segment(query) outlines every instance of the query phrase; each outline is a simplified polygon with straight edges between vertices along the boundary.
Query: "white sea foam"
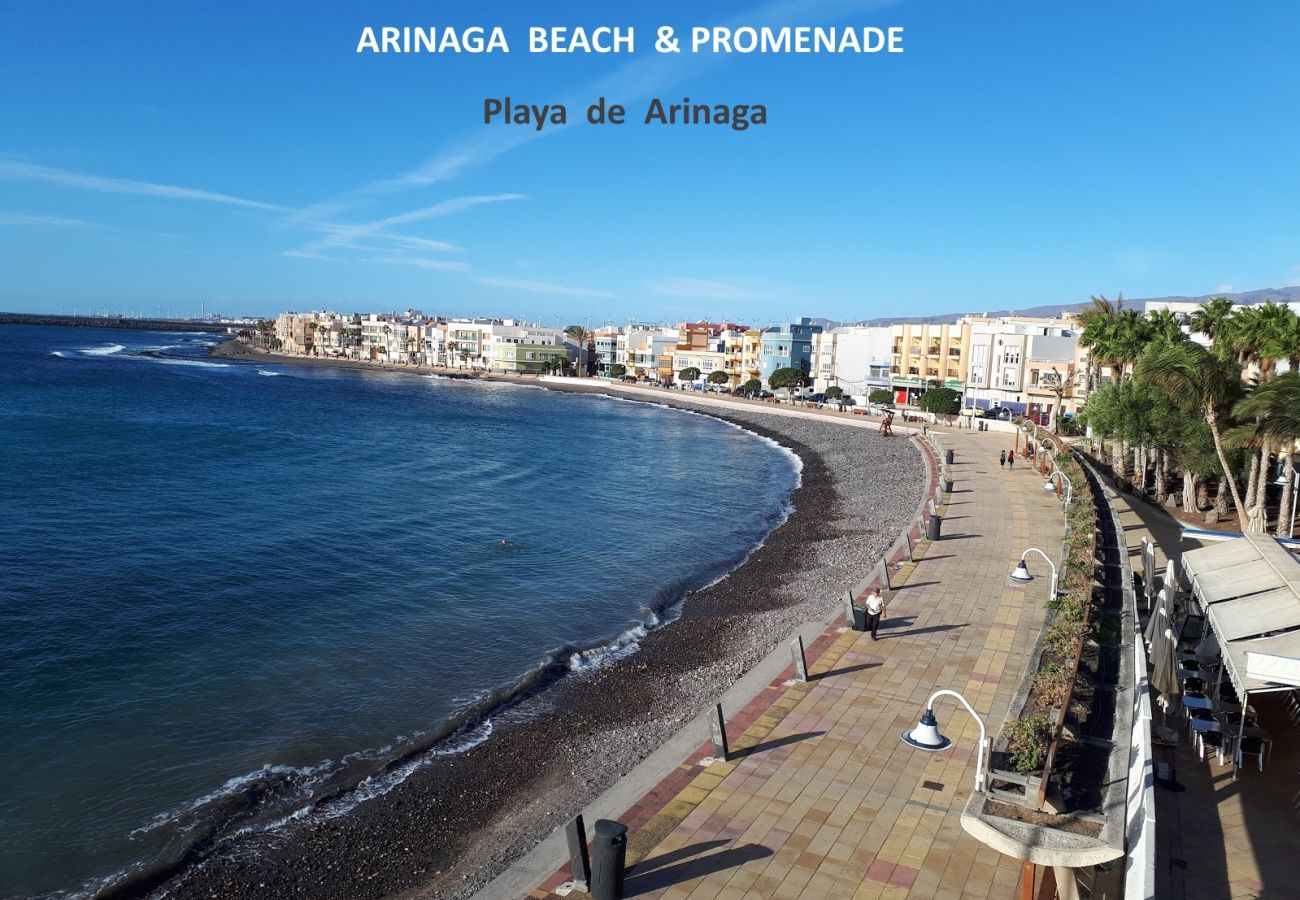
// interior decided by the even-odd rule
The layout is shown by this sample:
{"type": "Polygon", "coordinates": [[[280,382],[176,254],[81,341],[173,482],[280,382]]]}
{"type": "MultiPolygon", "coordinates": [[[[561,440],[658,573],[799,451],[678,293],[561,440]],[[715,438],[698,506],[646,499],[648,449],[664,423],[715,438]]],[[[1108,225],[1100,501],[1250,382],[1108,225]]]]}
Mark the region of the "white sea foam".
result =
{"type": "Polygon", "coordinates": [[[640,642],[660,621],[659,617],[653,615],[650,623],[637,625],[622,632],[613,641],[585,650],[576,651],[568,657],[568,670],[576,674],[586,674],[631,655],[640,648],[640,642]]]}
{"type": "Polygon", "coordinates": [[[285,373],[258,369],[258,375],[262,376],[271,377],[278,377],[283,375],[285,373]]]}
{"type": "Polygon", "coordinates": [[[152,356],[145,356],[141,358],[162,364],[214,368],[228,368],[231,364],[209,362],[198,360],[167,358],[152,356]]]}
{"type": "Polygon", "coordinates": [[[130,832],[128,836],[132,838],[176,822],[186,815],[224,798],[237,794],[250,785],[269,776],[302,776],[301,789],[320,782],[332,769],[334,765],[329,759],[311,766],[301,767],[268,764],[259,769],[228,779],[222,786],[211,792],[173,809],[156,815],[144,825],[130,832]]]}
{"type": "Polygon", "coordinates": [[[88,348],[83,348],[78,351],[85,355],[98,356],[105,356],[114,354],[122,351],[126,348],[120,344],[114,344],[106,347],[88,348]]]}
{"type": "Polygon", "coordinates": [[[50,355],[55,357],[67,359],[68,358],[72,358],[70,354],[64,351],[53,351],[50,355]]]}

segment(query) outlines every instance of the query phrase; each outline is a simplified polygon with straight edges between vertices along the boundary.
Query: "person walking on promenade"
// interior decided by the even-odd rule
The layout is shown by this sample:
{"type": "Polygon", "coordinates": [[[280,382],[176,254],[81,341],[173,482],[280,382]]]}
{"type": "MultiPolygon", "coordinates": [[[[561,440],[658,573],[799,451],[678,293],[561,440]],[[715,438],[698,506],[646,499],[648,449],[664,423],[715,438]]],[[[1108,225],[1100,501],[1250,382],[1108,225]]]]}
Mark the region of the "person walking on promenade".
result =
{"type": "Polygon", "coordinates": [[[1006,468],[1006,464],[1007,460],[1006,451],[1004,450],[1000,452],[999,462],[1001,468],[1006,468]]]}
{"type": "Polygon", "coordinates": [[[1007,466],[1008,470],[1012,470],[1014,466],[1015,454],[1015,450],[1011,450],[1007,455],[1007,466]]]}
{"type": "Polygon", "coordinates": [[[865,601],[865,608],[867,616],[867,629],[871,634],[873,641],[878,640],[877,633],[881,618],[887,607],[887,601],[882,597],[881,590],[877,587],[872,589],[865,601]]]}

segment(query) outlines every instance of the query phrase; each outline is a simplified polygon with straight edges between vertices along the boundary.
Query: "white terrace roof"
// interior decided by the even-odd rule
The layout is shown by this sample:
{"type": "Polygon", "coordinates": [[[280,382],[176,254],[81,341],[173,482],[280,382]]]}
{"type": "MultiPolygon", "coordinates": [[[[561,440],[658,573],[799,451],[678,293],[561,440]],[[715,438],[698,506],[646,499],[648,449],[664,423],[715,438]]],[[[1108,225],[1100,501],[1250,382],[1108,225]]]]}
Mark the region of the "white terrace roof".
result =
{"type": "Polygon", "coordinates": [[[1247,653],[1265,654],[1286,659],[1300,658],[1300,562],[1274,539],[1266,535],[1248,534],[1239,538],[1185,553],[1182,558],[1183,567],[1218,639],[1233,682],[1239,691],[1285,690],[1300,685],[1300,679],[1292,680],[1282,670],[1268,669],[1266,674],[1257,663],[1249,675],[1247,653]]]}

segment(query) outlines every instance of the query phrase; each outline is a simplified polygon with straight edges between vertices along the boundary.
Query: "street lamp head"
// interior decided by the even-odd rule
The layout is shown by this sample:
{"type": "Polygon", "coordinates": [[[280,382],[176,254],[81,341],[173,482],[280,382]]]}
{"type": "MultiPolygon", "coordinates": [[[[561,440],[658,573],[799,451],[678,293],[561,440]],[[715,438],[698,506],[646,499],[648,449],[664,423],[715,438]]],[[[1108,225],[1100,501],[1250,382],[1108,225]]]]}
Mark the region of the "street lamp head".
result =
{"type": "Polygon", "coordinates": [[[1050,492],[1055,490],[1054,480],[1050,475],[1045,481],[1043,485],[1043,490],[1046,492],[1050,492]]]}
{"type": "Polygon", "coordinates": [[[1028,572],[1026,561],[1022,558],[1013,572],[1009,574],[1010,579],[1022,582],[1030,582],[1034,577],[1028,572]]]}
{"type": "Polygon", "coordinates": [[[937,721],[931,708],[927,708],[916,727],[910,731],[904,731],[901,736],[902,741],[913,748],[929,752],[940,751],[951,747],[952,741],[938,732],[937,721]]]}

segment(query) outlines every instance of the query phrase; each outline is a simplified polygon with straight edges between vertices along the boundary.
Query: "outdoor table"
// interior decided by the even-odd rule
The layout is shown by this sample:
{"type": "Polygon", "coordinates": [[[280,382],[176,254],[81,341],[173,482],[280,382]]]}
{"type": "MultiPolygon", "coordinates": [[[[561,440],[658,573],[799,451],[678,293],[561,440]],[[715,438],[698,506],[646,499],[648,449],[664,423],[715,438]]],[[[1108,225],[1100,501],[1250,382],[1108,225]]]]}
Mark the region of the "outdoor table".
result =
{"type": "Polygon", "coordinates": [[[1202,679],[1203,674],[1200,670],[1194,669],[1178,668],[1177,674],[1180,681],[1190,679],[1202,679]]]}
{"type": "Polygon", "coordinates": [[[1221,732],[1221,728],[1218,722],[1212,719],[1198,719],[1192,718],[1189,723],[1193,732],[1221,732]]]}
{"type": "Polygon", "coordinates": [[[1214,701],[1208,698],[1188,695],[1184,695],[1183,700],[1184,707],[1193,709],[1210,710],[1214,710],[1214,701]]]}

